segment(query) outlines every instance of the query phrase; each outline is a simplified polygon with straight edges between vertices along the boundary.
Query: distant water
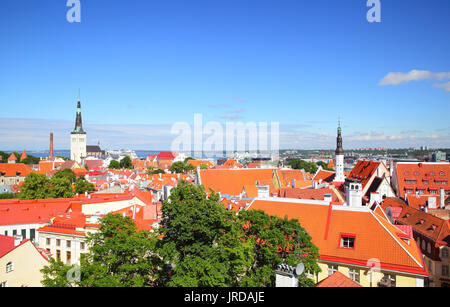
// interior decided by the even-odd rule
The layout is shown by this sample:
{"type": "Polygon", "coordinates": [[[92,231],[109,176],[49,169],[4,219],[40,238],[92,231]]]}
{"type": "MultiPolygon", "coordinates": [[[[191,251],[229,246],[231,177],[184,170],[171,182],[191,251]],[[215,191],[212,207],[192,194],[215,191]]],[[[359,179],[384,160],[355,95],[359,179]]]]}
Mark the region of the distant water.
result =
{"type": "MultiPolygon", "coordinates": [[[[168,150],[155,151],[145,150],[135,150],[136,155],[141,159],[145,158],[149,155],[153,155],[168,151],[168,150]]],[[[26,150],[27,154],[37,157],[45,157],[49,156],[49,150],[44,150],[38,151],[26,150]]],[[[55,150],[54,152],[54,156],[60,156],[68,158],[70,158],[70,150],[55,150]]],[[[185,154],[192,157],[199,158],[210,158],[212,157],[199,152],[186,152],[185,154]]],[[[216,153],[212,158],[218,159],[219,158],[225,158],[227,153],[221,152],[220,153],[216,153]]],[[[20,153],[23,152],[21,151],[23,150],[16,151],[20,153]]]]}

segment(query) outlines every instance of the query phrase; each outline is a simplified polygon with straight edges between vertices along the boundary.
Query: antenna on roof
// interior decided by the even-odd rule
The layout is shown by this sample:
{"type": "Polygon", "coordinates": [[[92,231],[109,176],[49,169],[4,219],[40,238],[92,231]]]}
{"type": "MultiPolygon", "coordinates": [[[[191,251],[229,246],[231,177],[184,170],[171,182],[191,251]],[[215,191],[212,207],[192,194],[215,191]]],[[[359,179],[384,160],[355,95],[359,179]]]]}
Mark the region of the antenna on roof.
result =
{"type": "Polygon", "coordinates": [[[80,100],[80,89],[79,87],[78,100],[79,102],[80,100]]]}

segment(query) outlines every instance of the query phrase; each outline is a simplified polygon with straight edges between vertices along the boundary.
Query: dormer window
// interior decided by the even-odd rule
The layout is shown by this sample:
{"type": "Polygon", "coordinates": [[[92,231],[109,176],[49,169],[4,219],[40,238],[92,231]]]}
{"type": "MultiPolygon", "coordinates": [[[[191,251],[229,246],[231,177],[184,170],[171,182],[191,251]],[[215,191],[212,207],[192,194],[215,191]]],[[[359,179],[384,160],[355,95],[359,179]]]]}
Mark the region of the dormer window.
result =
{"type": "Polygon", "coordinates": [[[355,240],[356,236],[355,235],[341,234],[340,239],[340,248],[344,248],[353,249],[355,246],[355,240]]]}

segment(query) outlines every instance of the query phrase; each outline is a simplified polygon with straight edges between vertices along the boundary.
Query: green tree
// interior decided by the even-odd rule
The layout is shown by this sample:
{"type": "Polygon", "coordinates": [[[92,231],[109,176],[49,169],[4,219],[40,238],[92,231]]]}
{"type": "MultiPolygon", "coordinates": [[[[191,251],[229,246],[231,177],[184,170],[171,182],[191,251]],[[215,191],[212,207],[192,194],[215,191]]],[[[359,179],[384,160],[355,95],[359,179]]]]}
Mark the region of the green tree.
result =
{"type": "MultiPolygon", "coordinates": [[[[321,271],[317,263],[319,256],[318,248],[311,242],[311,238],[304,228],[294,219],[289,220],[287,217],[283,219],[276,216],[270,216],[262,211],[251,210],[240,212],[239,217],[245,225],[245,235],[247,239],[252,239],[255,243],[253,247],[254,259],[253,263],[249,268],[244,278],[242,278],[242,286],[275,287],[275,271],[278,265],[284,263],[295,267],[300,262],[304,264],[306,270],[317,273],[321,271]]],[[[299,286],[304,287],[314,286],[314,282],[303,274],[299,276],[299,286]]]]}
{"type": "Polygon", "coordinates": [[[17,197],[17,195],[13,193],[0,193],[0,199],[13,199],[17,197]]]}
{"type": "Polygon", "coordinates": [[[88,235],[86,239],[87,245],[91,247],[88,254],[82,254],[80,261],[80,280],[69,283],[66,277],[69,270],[74,267],[51,260],[49,264],[41,270],[44,276],[41,282],[45,287],[66,287],[70,286],[93,287],[132,287],[159,286],[159,272],[165,265],[159,256],[154,253],[157,235],[146,231],[138,231],[135,223],[128,217],[110,213],[100,220],[99,231],[88,235]]]}
{"type": "Polygon", "coordinates": [[[203,170],[208,169],[208,165],[204,163],[201,163],[200,165],[200,169],[203,170]]]}
{"type": "Polygon", "coordinates": [[[49,197],[50,191],[50,182],[47,177],[43,174],[38,174],[33,172],[27,175],[21,187],[21,192],[17,195],[21,199],[44,199],[49,197]]]}
{"type": "Polygon", "coordinates": [[[45,287],[69,287],[75,284],[71,283],[67,277],[69,271],[74,268],[74,265],[66,265],[61,260],[57,261],[51,257],[49,260],[49,265],[45,266],[40,270],[43,275],[43,279],[41,280],[41,284],[45,287]]]}
{"type": "Polygon", "coordinates": [[[319,166],[321,166],[323,170],[332,171],[334,171],[334,169],[329,167],[328,166],[325,162],[321,161],[318,161],[316,164],[319,166]]]}
{"type": "Polygon", "coordinates": [[[84,194],[86,191],[89,192],[95,191],[95,185],[87,181],[84,176],[79,176],[75,182],[75,193],[82,194],[84,194]]]}
{"type": "Polygon", "coordinates": [[[72,187],[72,183],[70,181],[67,177],[53,177],[49,180],[50,190],[48,194],[45,198],[70,198],[74,196],[74,192],[72,187]]]}
{"type": "Polygon", "coordinates": [[[109,165],[108,168],[115,169],[120,169],[121,167],[120,168],[120,163],[116,160],[112,160],[109,165]]]}
{"type": "Polygon", "coordinates": [[[287,163],[294,169],[303,169],[307,172],[311,173],[312,174],[316,173],[317,169],[318,169],[317,165],[313,162],[309,162],[302,160],[292,160],[287,163]]]}
{"type": "Polygon", "coordinates": [[[160,255],[174,267],[165,275],[165,286],[201,287],[226,286],[238,286],[240,278],[252,261],[252,242],[243,240],[243,227],[232,212],[225,210],[224,206],[219,203],[219,195],[213,192],[208,198],[202,186],[197,186],[181,181],[177,187],[172,190],[169,202],[164,202],[162,207],[163,219],[160,230],[162,237],[157,244],[160,255]]]}
{"type": "Polygon", "coordinates": [[[80,286],[89,287],[107,286],[108,287],[131,287],[158,286],[159,276],[159,268],[165,265],[159,256],[153,252],[157,241],[157,235],[146,231],[137,231],[136,224],[132,221],[130,217],[124,217],[119,214],[107,214],[104,218],[100,220],[100,227],[98,232],[89,235],[87,239],[87,243],[90,247],[90,253],[83,255],[80,262],[81,266],[81,275],[80,286]]]}
{"type": "Polygon", "coordinates": [[[147,171],[148,176],[149,175],[156,174],[162,173],[160,174],[165,174],[165,171],[161,169],[150,169],[150,167],[147,171]]]}
{"type": "Polygon", "coordinates": [[[133,168],[131,158],[129,156],[125,156],[125,157],[121,159],[119,163],[121,168],[126,168],[130,169],[133,168]]]}
{"type": "Polygon", "coordinates": [[[192,171],[196,168],[194,166],[188,163],[180,161],[176,161],[178,162],[174,162],[169,169],[172,173],[185,173],[191,171],[192,171]]]}
{"type": "Polygon", "coordinates": [[[72,183],[74,183],[76,180],[76,174],[72,171],[74,170],[69,169],[65,169],[60,171],[59,171],[55,173],[52,177],[53,178],[66,178],[72,183]]]}

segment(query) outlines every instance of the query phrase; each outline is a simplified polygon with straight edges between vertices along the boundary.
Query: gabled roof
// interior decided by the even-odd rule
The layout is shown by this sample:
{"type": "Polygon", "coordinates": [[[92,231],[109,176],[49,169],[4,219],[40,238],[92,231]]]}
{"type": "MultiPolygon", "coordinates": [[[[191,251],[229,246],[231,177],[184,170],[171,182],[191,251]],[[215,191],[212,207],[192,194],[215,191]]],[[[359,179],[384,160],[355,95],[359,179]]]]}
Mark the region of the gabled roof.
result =
{"type": "Polygon", "coordinates": [[[34,171],[30,168],[30,167],[25,164],[21,163],[0,163],[0,176],[11,177],[19,176],[21,177],[25,177],[30,173],[34,171]]]}
{"type": "Polygon", "coordinates": [[[437,243],[440,242],[446,242],[450,245],[450,228],[449,221],[445,220],[409,206],[403,202],[397,199],[388,197],[381,204],[384,210],[388,208],[397,208],[401,210],[396,220],[399,223],[412,226],[415,232],[419,232],[433,240],[437,243]]]}
{"type": "Polygon", "coordinates": [[[177,156],[176,153],[168,152],[161,152],[157,155],[157,159],[160,160],[174,160],[176,157],[177,156]]]}
{"type": "Polygon", "coordinates": [[[312,181],[311,180],[307,180],[301,170],[294,170],[276,169],[277,174],[281,184],[281,187],[292,187],[293,182],[296,188],[301,188],[308,187],[312,185],[312,181]]]}
{"type": "Polygon", "coordinates": [[[382,217],[365,207],[359,208],[352,208],[315,203],[302,200],[295,201],[272,198],[268,200],[258,199],[254,201],[248,210],[261,210],[270,215],[276,215],[282,218],[286,216],[291,219],[298,219],[300,223],[308,232],[312,238],[312,242],[319,248],[320,258],[324,261],[330,261],[352,265],[367,266],[368,261],[374,258],[379,259],[382,270],[389,270],[426,276],[428,272],[422,262],[422,256],[414,240],[410,240],[408,245],[400,235],[405,235],[396,227],[382,217]],[[340,248],[340,240],[343,235],[350,235],[355,237],[355,243],[354,248],[340,248]]]}
{"type": "Polygon", "coordinates": [[[359,160],[350,173],[351,174],[347,177],[350,179],[357,180],[361,182],[362,188],[364,190],[366,185],[370,180],[371,178],[375,173],[381,162],[371,161],[359,160]]]}
{"type": "MultiPolygon", "coordinates": [[[[47,253],[36,247],[31,241],[32,240],[26,239],[22,240],[16,247],[15,242],[15,238],[6,236],[0,235],[0,258],[8,254],[14,250],[26,244],[32,244],[32,245],[36,250],[44,259],[48,261],[49,257],[47,253]]],[[[27,255],[28,257],[31,255],[27,255]]]]}
{"type": "Polygon", "coordinates": [[[320,180],[322,181],[320,182],[332,182],[335,176],[335,173],[331,171],[321,170],[317,172],[312,179],[313,180],[317,182],[320,180]]]}
{"type": "Polygon", "coordinates": [[[320,282],[315,286],[317,287],[362,287],[360,284],[354,281],[340,272],[338,271],[337,271],[331,275],[320,282]]]}
{"type": "Polygon", "coordinates": [[[17,159],[17,157],[13,154],[15,153],[11,153],[11,154],[8,159],[8,161],[16,161],[17,159]]]}
{"type": "Polygon", "coordinates": [[[25,149],[21,155],[20,159],[21,161],[26,159],[27,157],[27,156],[25,149]]]}

